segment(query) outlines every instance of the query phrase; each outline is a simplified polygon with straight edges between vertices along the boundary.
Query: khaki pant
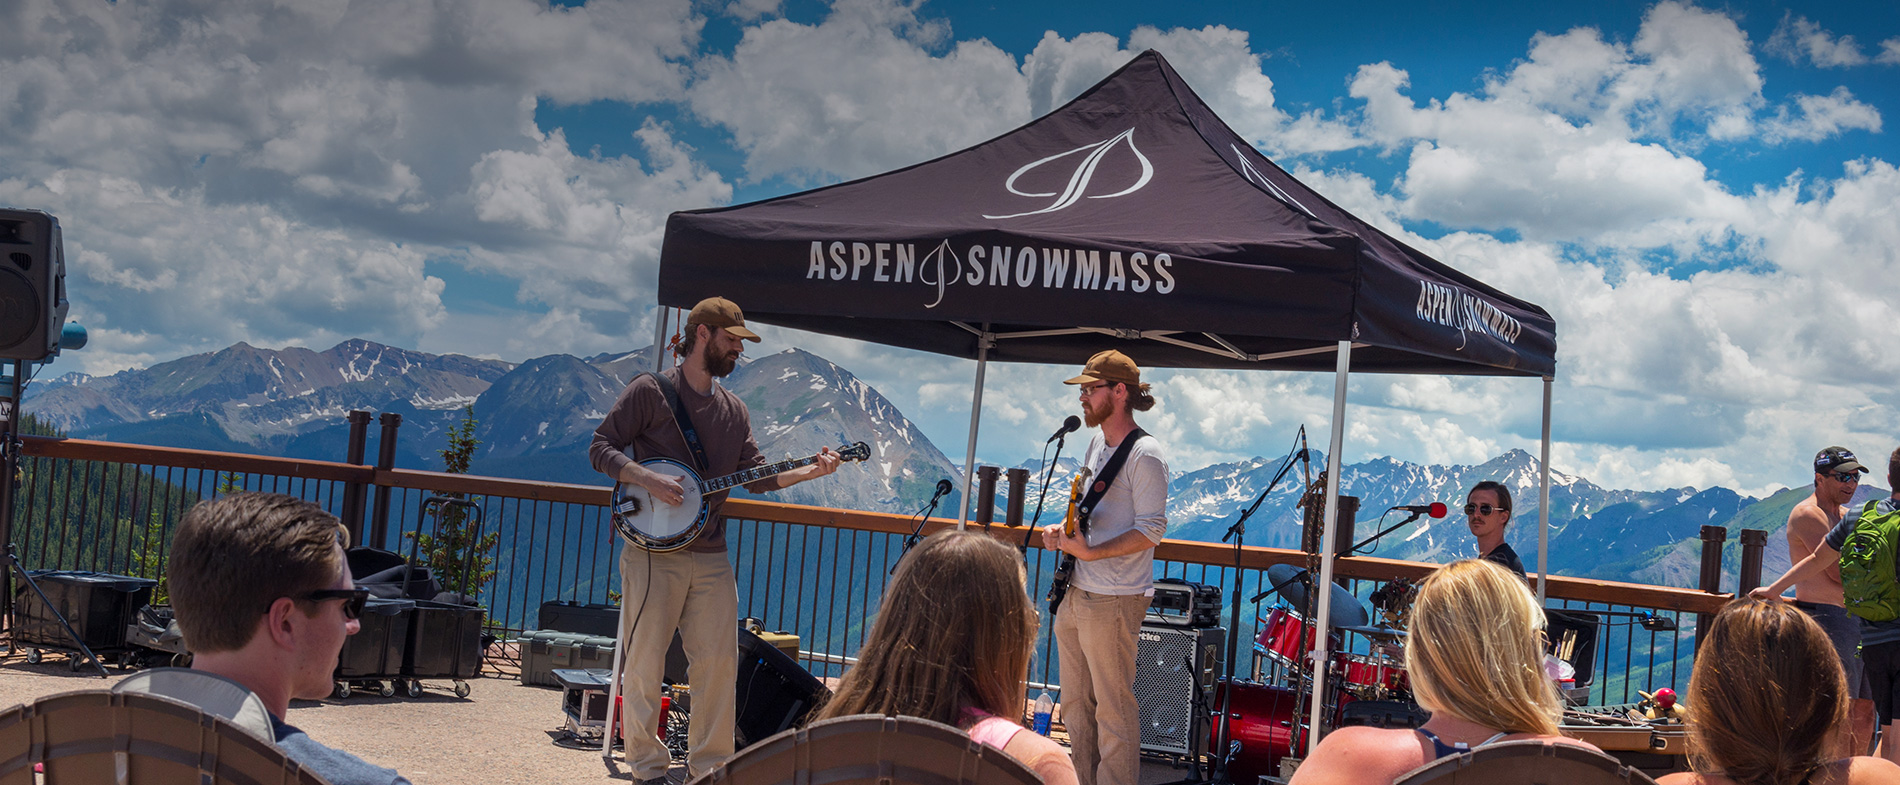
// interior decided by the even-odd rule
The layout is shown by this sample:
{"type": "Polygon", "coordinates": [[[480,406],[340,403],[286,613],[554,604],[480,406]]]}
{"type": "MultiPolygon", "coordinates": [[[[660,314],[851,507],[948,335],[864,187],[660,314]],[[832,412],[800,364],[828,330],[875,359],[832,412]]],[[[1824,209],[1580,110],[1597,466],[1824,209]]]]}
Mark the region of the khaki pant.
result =
{"type": "Polygon", "coordinates": [[[689,775],[703,774],[735,752],[735,701],[737,658],[737,599],[735,579],[727,554],[683,551],[652,553],[630,545],[621,549],[622,622],[627,630],[622,687],[626,740],[625,754],[635,781],[664,776],[670,763],[668,751],[656,736],[665,657],[677,628],[689,663],[687,676],[691,687],[689,775]]]}
{"type": "Polygon", "coordinates": [[[1107,595],[1071,588],[1056,617],[1054,628],[1059,654],[1061,693],[1061,717],[1071,741],[1079,785],[1138,785],[1141,719],[1133,688],[1138,647],[1138,633],[1151,599],[1144,595],[1107,595]]]}

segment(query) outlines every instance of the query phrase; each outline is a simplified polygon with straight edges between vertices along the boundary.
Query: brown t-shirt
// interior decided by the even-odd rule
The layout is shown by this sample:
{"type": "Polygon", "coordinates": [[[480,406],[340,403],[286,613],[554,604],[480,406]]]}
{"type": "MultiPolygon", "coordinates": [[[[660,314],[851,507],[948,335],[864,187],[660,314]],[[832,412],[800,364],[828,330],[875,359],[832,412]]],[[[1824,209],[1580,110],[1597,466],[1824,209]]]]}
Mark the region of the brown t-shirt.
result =
{"type": "MultiPolygon", "coordinates": [[[[695,459],[656,380],[643,373],[626,387],[596,431],[588,453],[593,467],[616,481],[623,466],[632,461],[660,457],[676,460],[687,466],[696,466],[695,459]],[[631,444],[636,458],[630,458],[622,451],[631,444]]],[[[684,380],[681,370],[677,367],[665,371],[698,433],[709,464],[702,478],[718,477],[766,463],[751,434],[748,409],[738,397],[715,382],[711,394],[701,395],[684,380]]],[[[706,552],[726,551],[725,521],[719,512],[727,493],[723,491],[706,497],[710,505],[708,524],[687,550],[706,552]]],[[[768,492],[782,487],[776,477],[759,480],[742,486],[756,493],[768,492]]]]}

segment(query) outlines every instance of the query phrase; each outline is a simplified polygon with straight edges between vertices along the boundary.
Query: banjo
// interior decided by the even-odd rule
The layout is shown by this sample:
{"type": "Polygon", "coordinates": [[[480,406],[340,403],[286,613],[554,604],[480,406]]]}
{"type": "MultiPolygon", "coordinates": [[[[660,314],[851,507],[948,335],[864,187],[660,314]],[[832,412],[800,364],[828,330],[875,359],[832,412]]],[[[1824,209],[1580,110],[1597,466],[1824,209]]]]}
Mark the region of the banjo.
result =
{"type": "MultiPolygon", "coordinates": [[[[692,543],[704,528],[710,507],[706,497],[732,487],[782,474],[817,462],[817,455],[753,467],[709,480],[702,480],[694,469],[683,463],[669,458],[651,458],[637,463],[664,475],[677,475],[684,495],[678,506],[655,501],[646,489],[636,484],[616,483],[612,495],[611,508],[613,526],[629,543],[651,551],[664,553],[681,549],[692,543]]],[[[837,450],[841,461],[865,461],[871,456],[868,445],[860,441],[837,450]]],[[[630,448],[622,451],[631,458],[634,454],[630,448]]]]}

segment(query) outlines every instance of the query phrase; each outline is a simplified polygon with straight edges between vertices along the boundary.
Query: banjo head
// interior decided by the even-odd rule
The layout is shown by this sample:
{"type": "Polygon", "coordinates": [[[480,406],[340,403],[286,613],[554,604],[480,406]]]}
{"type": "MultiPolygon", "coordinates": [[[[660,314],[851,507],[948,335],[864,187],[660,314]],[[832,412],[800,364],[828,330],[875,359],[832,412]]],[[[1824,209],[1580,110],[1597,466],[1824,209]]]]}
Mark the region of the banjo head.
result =
{"type": "Polygon", "coordinates": [[[693,470],[679,462],[662,457],[639,462],[644,466],[662,475],[676,476],[685,496],[680,505],[673,505],[655,500],[644,487],[624,483],[616,484],[612,497],[612,518],[616,530],[631,544],[656,552],[667,552],[681,549],[693,542],[703,528],[707,505],[704,499],[699,479],[693,470]]]}

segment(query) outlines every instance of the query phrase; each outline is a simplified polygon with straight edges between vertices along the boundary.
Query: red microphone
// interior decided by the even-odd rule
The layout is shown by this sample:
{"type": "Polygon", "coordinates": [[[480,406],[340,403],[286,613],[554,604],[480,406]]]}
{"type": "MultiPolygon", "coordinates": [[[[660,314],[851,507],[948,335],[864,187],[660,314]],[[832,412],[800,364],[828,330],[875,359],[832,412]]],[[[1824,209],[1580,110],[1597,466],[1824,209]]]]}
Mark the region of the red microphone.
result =
{"type": "Polygon", "coordinates": [[[1406,511],[1416,516],[1428,514],[1434,519],[1443,518],[1449,513],[1446,505],[1440,502],[1434,502],[1428,505],[1405,505],[1392,507],[1391,510],[1406,511]]]}

